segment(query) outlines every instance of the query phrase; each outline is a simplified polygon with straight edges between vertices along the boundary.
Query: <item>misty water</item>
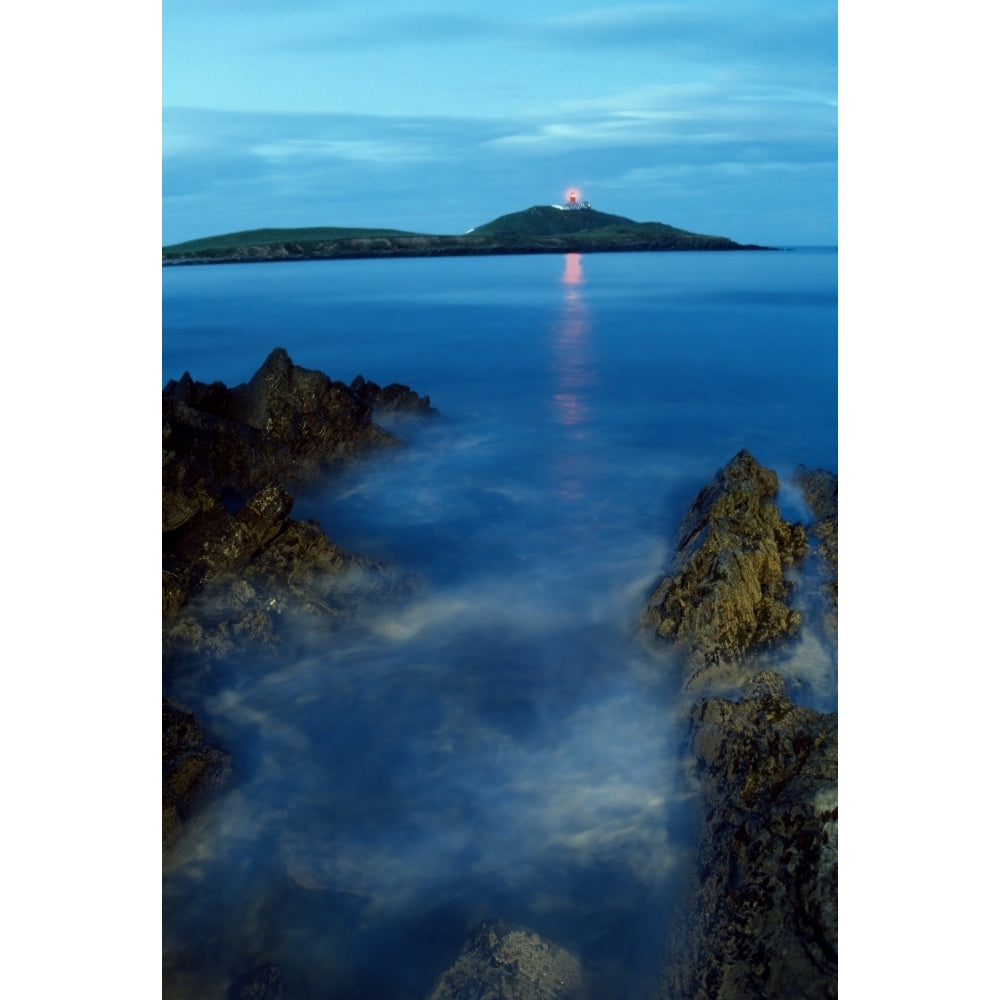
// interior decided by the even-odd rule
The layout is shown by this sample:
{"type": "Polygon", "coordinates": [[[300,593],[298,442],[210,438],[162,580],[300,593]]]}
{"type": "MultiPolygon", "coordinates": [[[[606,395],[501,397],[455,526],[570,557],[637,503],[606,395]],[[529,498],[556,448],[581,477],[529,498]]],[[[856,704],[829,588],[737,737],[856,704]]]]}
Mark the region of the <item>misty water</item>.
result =
{"type": "MultiPolygon", "coordinates": [[[[163,888],[164,997],[223,996],[235,976],[266,960],[281,966],[289,998],[419,998],[427,995],[477,921],[497,917],[529,927],[579,956],[592,998],[648,997],[675,888],[691,845],[693,785],[675,657],[636,630],[644,600],[667,566],[681,518],[697,492],[742,447],[779,474],[785,516],[808,518],[789,478],[795,466],[837,469],[837,253],[801,249],[764,253],[668,253],[313,262],[168,268],[163,273],[163,377],[235,384],[249,380],[274,346],[285,347],[295,363],[349,383],[358,373],[382,385],[398,381],[430,397],[441,419],[388,422],[407,447],[364,458],[296,500],[293,517],[316,519],[336,543],[414,574],[420,584],[409,597],[376,608],[349,627],[296,633],[280,650],[222,665],[179,664],[165,680],[167,694],[196,711],[208,736],[234,755],[235,782],[190,828],[163,888]]],[[[795,700],[825,710],[836,708],[836,657],[808,622],[781,665],[795,700]]]]}

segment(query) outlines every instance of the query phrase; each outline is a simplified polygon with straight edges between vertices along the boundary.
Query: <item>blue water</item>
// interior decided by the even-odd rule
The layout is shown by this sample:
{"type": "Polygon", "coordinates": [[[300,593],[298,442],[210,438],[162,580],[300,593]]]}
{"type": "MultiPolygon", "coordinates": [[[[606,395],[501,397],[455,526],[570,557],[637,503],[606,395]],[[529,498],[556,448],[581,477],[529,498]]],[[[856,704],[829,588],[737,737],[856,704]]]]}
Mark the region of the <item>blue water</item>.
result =
{"type": "MultiPolygon", "coordinates": [[[[349,382],[357,373],[379,383],[401,382],[430,397],[442,420],[393,424],[408,448],[366,460],[296,500],[294,516],[315,517],[341,546],[415,572],[424,583],[414,598],[375,610],[351,632],[300,634],[283,653],[206,672],[195,663],[171,676],[169,693],[197,711],[210,735],[234,753],[238,781],[193,831],[164,886],[164,996],[222,995],[234,975],[265,960],[282,966],[289,996],[420,998],[455,956],[465,929],[491,916],[529,925],[580,956],[593,998],[648,996],[675,878],[690,848],[689,812],[692,793],[673,655],[637,636],[635,624],[646,595],[665,568],[680,519],[697,491],[742,447],[779,473],[787,516],[806,516],[788,477],[796,465],[837,469],[837,253],[802,250],[776,253],[627,254],[316,262],[171,268],[163,270],[163,377],[246,382],[275,345],[286,348],[295,363],[349,382]]],[[[797,700],[828,710],[836,705],[836,653],[808,628],[785,671],[797,700]]]]}

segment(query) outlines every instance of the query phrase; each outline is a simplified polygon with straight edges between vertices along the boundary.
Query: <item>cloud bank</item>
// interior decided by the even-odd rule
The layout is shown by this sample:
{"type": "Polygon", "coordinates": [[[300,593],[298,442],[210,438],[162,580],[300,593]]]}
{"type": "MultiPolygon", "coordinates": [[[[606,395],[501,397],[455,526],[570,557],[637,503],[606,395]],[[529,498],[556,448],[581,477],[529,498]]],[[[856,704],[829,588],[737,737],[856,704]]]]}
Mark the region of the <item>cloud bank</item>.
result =
{"type": "Polygon", "coordinates": [[[555,201],[571,185],[602,210],[753,243],[833,243],[836,238],[837,87],[835,3],[624,4],[556,2],[543,9],[515,0],[501,10],[469,12],[467,5],[437,0],[420,8],[395,2],[328,5],[311,2],[195,4],[174,0],[164,6],[164,243],[263,226],[365,225],[457,234],[505,213],[555,201]]]}

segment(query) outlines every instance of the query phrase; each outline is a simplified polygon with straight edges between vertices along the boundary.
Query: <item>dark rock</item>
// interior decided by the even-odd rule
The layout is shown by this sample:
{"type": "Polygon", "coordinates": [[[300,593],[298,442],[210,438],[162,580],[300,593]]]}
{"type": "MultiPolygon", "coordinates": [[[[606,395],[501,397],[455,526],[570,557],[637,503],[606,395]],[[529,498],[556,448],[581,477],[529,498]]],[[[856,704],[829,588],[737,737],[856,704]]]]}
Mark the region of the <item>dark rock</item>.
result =
{"type": "Polygon", "coordinates": [[[321,372],[294,366],[284,348],[275,348],[249,383],[234,387],[227,395],[222,415],[264,433],[269,441],[280,442],[295,459],[327,459],[355,452],[360,447],[392,443],[392,436],[372,423],[371,406],[361,399],[342,382],[334,382],[321,372]]]}
{"type": "Polygon", "coordinates": [[[200,514],[212,510],[219,502],[208,493],[203,483],[197,482],[189,486],[179,486],[175,489],[163,491],[162,506],[162,531],[166,533],[176,531],[200,514]]]}
{"type": "Polygon", "coordinates": [[[794,705],[787,696],[782,678],[773,672],[761,672],[745,685],[743,702],[709,699],[694,707],[692,741],[702,780],[704,818],[700,836],[698,885],[673,935],[673,961],[665,976],[662,996],[738,1000],[745,998],[831,998],[837,992],[837,717],[794,705]]]}
{"type": "Polygon", "coordinates": [[[301,608],[336,616],[342,614],[356,615],[369,604],[407,593],[410,582],[404,576],[385,565],[351,553],[331,541],[316,522],[290,521],[285,531],[266,547],[248,568],[247,580],[256,588],[274,595],[285,594],[301,608]]]}
{"type": "MultiPolygon", "coordinates": [[[[432,414],[428,399],[397,383],[384,389],[358,376],[355,390],[320,373],[295,366],[283,348],[274,349],[250,382],[230,389],[218,381],[209,385],[195,382],[187,373],[163,389],[163,618],[173,618],[203,587],[245,568],[288,527],[292,501],[288,486],[309,482],[333,464],[370,448],[398,445],[398,439],[371,421],[376,408],[432,414]]],[[[322,555],[323,572],[330,572],[329,552],[322,555]]],[[[304,567],[301,574],[316,576],[317,567],[304,567]]]]}
{"type": "MultiPolygon", "coordinates": [[[[376,401],[430,413],[429,401],[399,385],[383,389],[362,379],[363,395],[319,372],[296,367],[283,349],[275,349],[249,383],[230,389],[220,382],[199,384],[187,373],[163,389],[163,499],[162,590],[165,675],[184,658],[222,659],[242,650],[265,648],[283,641],[282,622],[317,615],[331,622],[355,614],[369,603],[401,592],[403,575],[344,551],[324,535],[318,524],[290,520],[293,498],[287,486],[308,482],[333,465],[370,448],[399,444],[398,439],[371,421],[376,401]]],[[[231,765],[225,752],[203,742],[194,716],[164,699],[164,846],[178,838],[185,818],[228,777],[231,765]]]]}
{"type": "Polygon", "coordinates": [[[191,657],[220,661],[238,652],[274,646],[285,641],[286,631],[302,638],[313,627],[339,622],[346,624],[372,607],[413,595],[416,584],[411,577],[386,565],[351,553],[329,539],[316,521],[288,520],[282,530],[238,571],[214,577],[194,600],[164,622],[165,662],[191,657]]]}
{"type": "Polygon", "coordinates": [[[164,617],[172,615],[195,593],[208,583],[242,568],[286,526],[293,502],[290,494],[277,484],[270,484],[256,494],[234,515],[229,513],[218,500],[212,501],[176,529],[164,533],[162,547],[164,574],[164,617]]]}
{"type": "MultiPolygon", "coordinates": [[[[644,616],[660,637],[674,639],[685,658],[685,690],[704,694],[710,682],[743,680],[736,699],[712,697],[693,704],[690,739],[700,778],[701,817],[697,863],[667,947],[660,993],[662,1000],[744,1000],[750,998],[817,1000],[837,995],[837,716],[794,705],[782,679],[775,671],[751,672],[751,654],[794,633],[801,615],[788,607],[784,570],[804,558],[808,545],[804,528],[782,521],[775,503],[778,478],[742,451],[701,491],[684,520],[670,574],[656,588],[644,616]]],[[[836,487],[827,474],[810,474],[799,483],[824,527],[819,533],[836,559],[836,487]]]]}
{"type": "Polygon", "coordinates": [[[247,497],[272,481],[289,485],[312,480],[332,463],[373,447],[399,445],[398,439],[372,422],[372,406],[341,382],[334,382],[322,373],[295,366],[284,349],[276,348],[249,382],[228,390],[221,382],[208,386],[193,381],[187,372],[179,381],[170,381],[163,391],[164,451],[164,486],[172,509],[184,500],[192,507],[191,495],[207,483],[207,493],[247,497]]]}
{"type": "Polygon", "coordinates": [[[397,383],[393,383],[383,388],[359,375],[350,384],[351,391],[369,404],[375,413],[406,412],[438,416],[440,412],[431,406],[429,396],[420,396],[408,387],[397,383]]]}
{"type": "Polygon", "coordinates": [[[162,710],[163,825],[162,830],[164,849],[172,846],[180,836],[183,825],[196,809],[228,785],[232,774],[232,761],[230,755],[218,747],[205,741],[198,721],[191,711],[163,697],[162,710]]]}
{"type": "Polygon", "coordinates": [[[681,526],[677,550],[668,574],[656,587],[647,604],[644,620],[660,638],[675,640],[687,656],[686,686],[690,688],[713,677],[732,677],[727,667],[738,664],[745,654],[794,634],[802,617],[785,603],[790,591],[783,570],[803,556],[808,545],[803,527],[783,521],[774,500],[778,489],[777,474],[761,467],[747,451],[740,451],[697,496],[681,526]]]}
{"type": "Polygon", "coordinates": [[[271,963],[263,963],[251,971],[241,976],[228,990],[228,1000],[284,1000],[284,987],[282,974],[279,967],[271,963]]]}
{"type": "Polygon", "coordinates": [[[482,923],[469,937],[459,958],[439,979],[429,1000],[555,1000],[577,996],[583,985],[583,975],[579,961],[564,949],[529,930],[510,926],[501,921],[482,923]]]}

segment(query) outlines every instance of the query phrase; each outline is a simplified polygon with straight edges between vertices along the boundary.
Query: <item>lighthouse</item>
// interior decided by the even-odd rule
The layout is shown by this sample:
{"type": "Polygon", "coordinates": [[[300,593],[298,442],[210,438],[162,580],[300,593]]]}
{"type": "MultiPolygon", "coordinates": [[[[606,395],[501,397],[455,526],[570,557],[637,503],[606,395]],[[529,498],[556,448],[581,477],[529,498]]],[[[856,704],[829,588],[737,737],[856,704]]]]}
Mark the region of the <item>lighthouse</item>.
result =
{"type": "Polygon", "coordinates": [[[565,210],[572,210],[591,209],[591,204],[586,201],[580,201],[579,193],[576,189],[571,189],[567,192],[565,204],[558,206],[552,206],[565,210]]]}

